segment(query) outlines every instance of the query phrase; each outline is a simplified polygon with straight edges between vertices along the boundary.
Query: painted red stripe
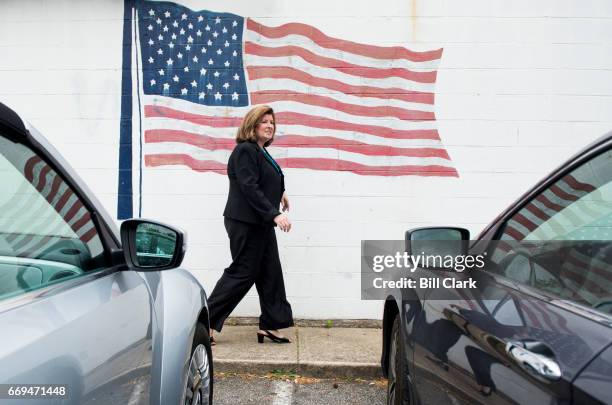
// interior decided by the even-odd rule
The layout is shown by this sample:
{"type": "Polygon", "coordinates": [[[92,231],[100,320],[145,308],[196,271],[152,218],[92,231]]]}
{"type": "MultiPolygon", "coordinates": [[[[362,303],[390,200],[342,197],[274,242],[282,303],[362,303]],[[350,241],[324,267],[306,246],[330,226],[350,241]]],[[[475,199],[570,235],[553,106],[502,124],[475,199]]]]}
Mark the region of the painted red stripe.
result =
{"type": "Polygon", "coordinates": [[[145,105],[145,117],[150,118],[168,118],[184,120],[190,122],[201,125],[204,125],[217,128],[239,127],[242,121],[242,117],[228,117],[208,116],[200,114],[191,113],[174,109],[168,107],[152,105],[145,105]]]}
{"type": "MultiPolygon", "coordinates": [[[[340,130],[364,133],[387,138],[400,139],[425,139],[440,140],[437,130],[397,130],[382,126],[371,125],[355,124],[311,115],[292,112],[276,112],[277,123],[288,125],[303,125],[323,129],[329,129],[340,130]]],[[[146,105],[145,108],[145,116],[149,117],[179,119],[197,124],[225,128],[231,127],[235,128],[239,126],[242,119],[237,117],[216,117],[187,113],[167,107],[146,105]]]]}
{"type": "Polygon", "coordinates": [[[563,200],[568,202],[565,206],[569,206],[569,202],[573,202],[579,199],[579,197],[575,195],[571,194],[568,193],[563,190],[557,185],[555,184],[550,187],[549,190],[550,191],[554,194],[559,197],[563,200]]]}
{"type": "Polygon", "coordinates": [[[510,225],[508,225],[504,231],[504,234],[506,234],[518,241],[520,241],[524,239],[525,235],[510,225]]]}
{"type": "Polygon", "coordinates": [[[27,160],[26,164],[24,166],[24,174],[27,180],[31,183],[33,183],[34,173],[34,166],[38,163],[42,161],[42,159],[38,156],[34,156],[27,160]]]}
{"type": "Polygon", "coordinates": [[[587,192],[588,193],[593,191],[596,190],[596,187],[590,184],[581,182],[576,179],[576,178],[569,174],[562,178],[562,181],[564,181],[574,189],[587,192]]]}
{"type": "Polygon", "coordinates": [[[433,112],[411,110],[389,106],[365,106],[342,102],[338,101],[331,97],[313,94],[299,93],[294,92],[288,93],[284,93],[274,90],[269,90],[265,91],[255,91],[250,94],[252,103],[257,104],[266,104],[274,102],[290,101],[320,107],[327,108],[353,115],[376,118],[393,117],[403,120],[414,120],[418,121],[429,120],[435,120],[435,116],[433,112]]]}
{"type": "Polygon", "coordinates": [[[49,194],[47,194],[46,198],[49,203],[52,203],[57,193],[62,182],[61,178],[56,174],[54,174],[52,186],[50,191],[49,194]]]}
{"type": "Polygon", "coordinates": [[[89,242],[93,237],[97,235],[97,232],[95,227],[92,227],[89,231],[82,235],[79,239],[85,243],[89,242]]]}
{"type": "MultiPolygon", "coordinates": [[[[403,176],[407,175],[457,177],[459,176],[454,168],[434,165],[428,166],[409,165],[403,166],[368,166],[346,161],[332,159],[312,158],[281,158],[276,160],[282,167],[289,168],[300,168],[318,170],[349,171],[356,174],[365,175],[392,176],[403,176]]],[[[149,155],[145,156],[145,163],[149,166],[174,165],[185,165],[196,171],[212,171],[220,173],[225,173],[226,165],[218,162],[210,161],[200,161],[186,154],[165,154],[161,155],[149,155]]]]}
{"type": "Polygon", "coordinates": [[[83,209],[83,205],[80,200],[77,199],[73,205],[70,208],[67,213],[63,216],[63,220],[67,223],[69,223],[75,216],[82,207],[83,209]]]}
{"type": "Polygon", "coordinates": [[[424,92],[412,91],[399,88],[384,88],[369,86],[356,86],[347,84],[337,80],[316,77],[298,69],[292,67],[258,66],[251,66],[247,68],[250,81],[264,78],[281,79],[288,79],[300,82],[310,86],[324,88],[354,96],[384,99],[392,99],[410,102],[434,105],[434,94],[429,92],[424,92]]]}
{"type": "MultiPolygon", "coordinates": [[[[329,148],[371,156],[396,156],[419,157],[436,157],[451,160],[445,149],[424,147],[410,148],[401,148],[378,145],[374,145],[352,140],[347,140],[324,136],[283,135],[275,139],[273,146],[280,147],[323,148],[329,148]]],[[[233,150],[236,144],[233,139],[226,139],[196,134],[188,131],[159,129],[145,131],[145,139],[146,143],[167,142],[179,142],[210,150],[233,150]]]]}
{"type": "Polygon", "coordinates": [[[526,211],[527,210],[537,217],[543,221],[547,221],[550,217],[549,215],[540,209],[534,204],[531,202],[525,206],[526,211]]]}
{"type": "Polygon", "coordinates": [[[32,247],[30,248],[28,253],[31,253],[27,256],[32,256],[32,252],[33,253],[37,251],[48,243],[53,237],[54,236],[48,235],[44,237],[37,243],[32,247]]]}
{"type": "Polygon", "coordinates": [[[44,188],[46,184],[46,177],[49,172],[50,172],[51,168],[46,163],[42,168],[39,173],[38,182],[35,187],[40,193],[44,188]]]}
{"type": "Polygon", "coordinates": [[[67,188],[60,198],[57,203],[54,207],[55,210],[59,213],[72,195],[74,195],[71,189],[67,188]]]}
{"type": "Polygon", "coordinates": [[[14,246],[13,244],[13,248],[14,250],[18,250],[20,249],[29,243],[34,239],[34,235],[30,234],[31,235],[27,235],[17,243],[14,246]]]}
{"type": "Polygon", "coordinates": [[[523,215],[520,212],[513,217],[513,221],[514,220],[532,232],[536,229],[537,229],[538,225],[535,224],[523,215]]]}
{"type": "Polygon", "coordinates": [[[171,165],[184,165],[196,171],[207,172],[207,171],[214,172],[221,174],[226,174],[226,164],[220,163],[221,162],[206,160],[208,161],[194,159],[192,156],[185,154],[150,154],[145,156],[145,162],[146,166],[153,167],[171,165]]]}
{"type": "Polygon", "coordinates": [[[397,77],[420,83],[432,84],[436,82],[437,71],[413,71],[403,68],[383,68],[360,66],[337,59],[321,56],[299,46],[289,45],[277,47],[266,47],[250,42],[245,42],[244,48],[246,54],[254,55],[264,57],[292,57],[297,56],[303,59],[307,62],[318,67],[329,68],[348,75],[373,79],[383,79],[391,77],[397,77]]]}
{"type": "Polygon", "coordinates": [[[277,121],[286,125],[303,125],[323,129],[330,129],[357,132],[388,138],[397,139],[427,139],[440,140],[437,130],[398,130],[387,127],[375,125],[356,124],[332,119],[294,112],[280,112],[276,114],[277,121]]]}
{"type": "Polygon", "coordinates": [[[77,231],[90,222],[91,217],[89,212],[85,212],[81,217],[81,218],[71,225],[72,230],[76,233],[77,231]]]}
{"type": "Polygon", "coordinates": [[[386,47],[360,44],[355,42],[343,40],[327,36],[319,30],[309,25],[298,23],[290,23],[282,25],[278,27],[267,27],[248,18],[246,24],[246,28],[268,38],[281,38],[285,36],[294,34],[305,36],[320,46],[329,49],[335,49],[363,56],[379,59],[405,59],[417,62],[429,61],[440,59],[442,54],[442,49],[423,52],[412,51],[403,47],[397,46],[386,47]]]}
{"type": "MultiPolygon", "coordinates": [[[[536,200],[540,202],[545,206],[550,209],[555,213],[557,213],[564,209],[565,208],[561,206],[554,203],[548,199],[545,195],[546,194],[542,194],[537,197],[536,196],[536,200]]],[[[549,217],[551,216],[550,214],[549,217]]]]}

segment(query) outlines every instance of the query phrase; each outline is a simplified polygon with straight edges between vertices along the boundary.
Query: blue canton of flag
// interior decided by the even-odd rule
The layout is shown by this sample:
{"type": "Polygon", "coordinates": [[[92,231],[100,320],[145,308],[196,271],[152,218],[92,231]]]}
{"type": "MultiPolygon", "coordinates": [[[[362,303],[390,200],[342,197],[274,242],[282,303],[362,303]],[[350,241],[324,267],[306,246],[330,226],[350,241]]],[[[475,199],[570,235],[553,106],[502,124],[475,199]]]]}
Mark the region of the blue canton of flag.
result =
{"type": "Polygon", "coordinates": [[[242,37],[244,18],[230,13],[219,13],[207,11],[194,11],[176,4],[167,2],[143,2],[138,12],[138,21],[143,77],[142,87],[145,94],[166,96],[181,99],[208,106],[245,106],[249,104],[243,61],[242,37]]]}

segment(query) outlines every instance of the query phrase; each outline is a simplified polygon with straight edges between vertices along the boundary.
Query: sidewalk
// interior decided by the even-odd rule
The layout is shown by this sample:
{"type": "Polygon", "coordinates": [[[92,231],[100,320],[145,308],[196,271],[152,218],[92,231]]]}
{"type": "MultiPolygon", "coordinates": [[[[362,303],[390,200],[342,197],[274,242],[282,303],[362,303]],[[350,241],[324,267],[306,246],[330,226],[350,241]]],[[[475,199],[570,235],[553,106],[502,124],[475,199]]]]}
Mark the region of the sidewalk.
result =
{"type": "Polygon", "coordinates": [[[289,344],[276,344],[267,339],[264,344],[258,344],[256,339],[257,325],[246,326],[225,326],[222,333],[215,333],[216,344],[213,348],[214,372],[227,372],[263,374],[276,370],[305,376],[327,378],[341,377],[370,378],[382,376],[380,364],[382,332],[377,328],[347,328],[337,327],[327,328],[298,326],[282,330],[293,342],[289,344]]]}

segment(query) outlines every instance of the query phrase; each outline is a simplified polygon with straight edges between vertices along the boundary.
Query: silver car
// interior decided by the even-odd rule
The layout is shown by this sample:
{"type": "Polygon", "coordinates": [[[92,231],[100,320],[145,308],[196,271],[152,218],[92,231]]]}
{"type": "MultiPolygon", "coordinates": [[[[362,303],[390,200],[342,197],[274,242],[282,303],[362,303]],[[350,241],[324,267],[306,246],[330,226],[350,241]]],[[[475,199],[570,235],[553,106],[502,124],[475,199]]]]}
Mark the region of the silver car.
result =
{"type": "Polygon", "coordinates": [[[134,219],[123,222],[120,231],[92,193],[52,146],[36,130],[26,123],[12,110],[0,103],[0,400],[19,399],[8,403],[106,404],[110,403],[193,404],[212,403],[212,358],[208,333],[209,325],[205,291],[189,271],[179,268],[185,253],[185,235],[178,229],[152,221],[134,219]]]}

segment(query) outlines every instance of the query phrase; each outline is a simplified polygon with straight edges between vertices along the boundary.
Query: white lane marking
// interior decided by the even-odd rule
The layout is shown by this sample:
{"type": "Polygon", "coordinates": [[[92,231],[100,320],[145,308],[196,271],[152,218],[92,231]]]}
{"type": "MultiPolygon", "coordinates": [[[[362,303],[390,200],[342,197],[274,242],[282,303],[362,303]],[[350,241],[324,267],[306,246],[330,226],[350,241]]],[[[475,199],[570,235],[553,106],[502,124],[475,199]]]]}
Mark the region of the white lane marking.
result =
{"type": "Polygon", "coordinates": [[[290,405],[292,402],[293,387],[291,383],[284,381],[274,381],[274,389],[275,397],[272,405],[290,405]]]}
{"type": "Polygon", "coordinates": [[[131,394],[128,402],[127,405],[136,405],[140,403],[142,403],[142,394],[144,394],[144,390],[147,388],[146,379],[147,378],[143,379],[140,379],[140,380],[134,387],[131,394]]]}

